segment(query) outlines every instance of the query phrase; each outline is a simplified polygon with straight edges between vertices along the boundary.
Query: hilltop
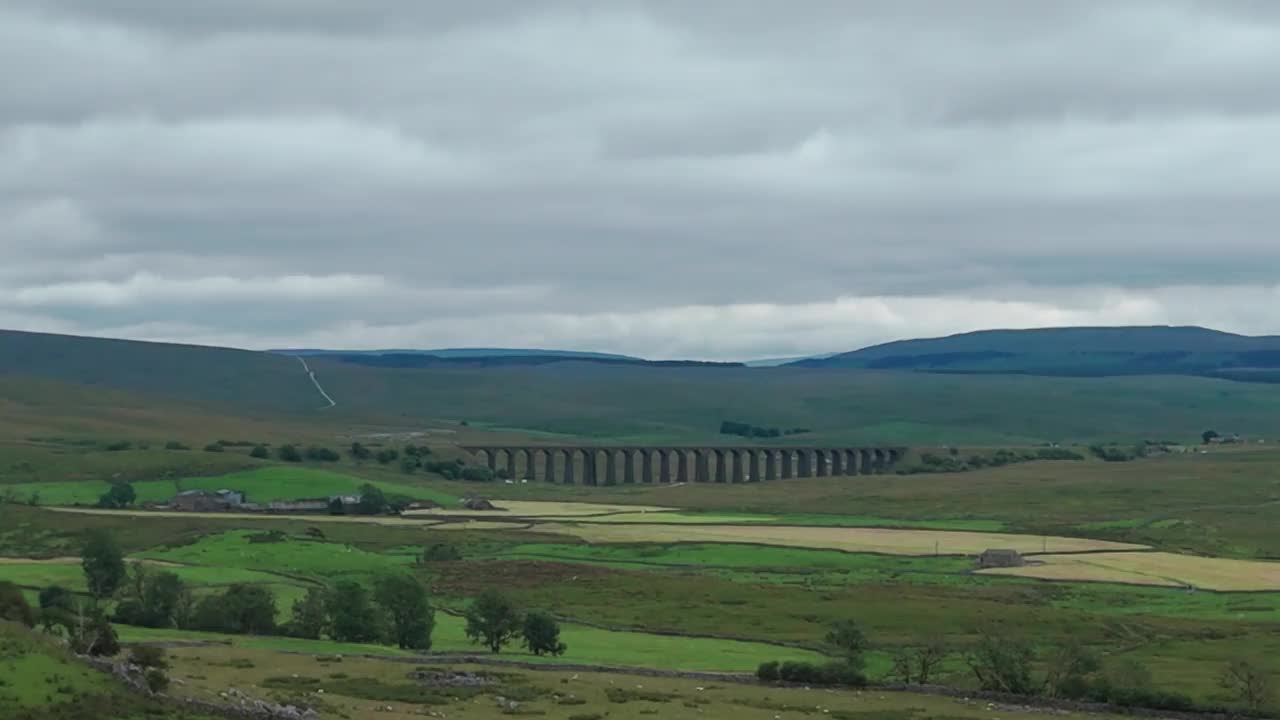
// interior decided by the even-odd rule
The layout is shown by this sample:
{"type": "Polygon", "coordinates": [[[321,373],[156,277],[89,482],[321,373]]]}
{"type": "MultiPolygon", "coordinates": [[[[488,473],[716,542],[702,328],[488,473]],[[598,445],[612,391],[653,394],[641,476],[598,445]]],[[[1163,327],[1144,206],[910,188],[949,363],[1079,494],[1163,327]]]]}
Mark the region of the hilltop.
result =
{"type": "Polygon", "coordinates": [[[1021,330],[987,330],[937,338],[896,341],[828,357],[804,359],[790,364],[794,367],[897,370],[958,373],[1058,375],[1086,377],[1121,375],[1198,375],[1243,380],[1280,381],[1280,336],[1245,336],[1198,327],[1075,327],[1021,330]]]}

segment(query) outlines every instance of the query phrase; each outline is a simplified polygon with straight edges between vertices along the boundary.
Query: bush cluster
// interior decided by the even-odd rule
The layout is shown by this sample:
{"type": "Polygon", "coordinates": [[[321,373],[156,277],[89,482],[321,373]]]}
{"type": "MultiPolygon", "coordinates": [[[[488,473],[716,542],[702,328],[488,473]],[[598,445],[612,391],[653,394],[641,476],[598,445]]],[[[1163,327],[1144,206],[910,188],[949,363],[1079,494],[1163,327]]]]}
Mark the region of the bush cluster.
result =
{"type": "Polygon", "coordinates": [[[946,456],[925,452],[921,457],[919,464],[898,469],[897,473],[902,475],[962,472],[991,467],[1001,467],[1014,464],[1038,461],[1081,461],[1086,458],[1079,453],[1065,448],[1039,448],[1033,451],[1017,451],[1006,449],[1001,449],[990,455],[973,454],[966,458],[960,457],[957,450],[946,456]]]}

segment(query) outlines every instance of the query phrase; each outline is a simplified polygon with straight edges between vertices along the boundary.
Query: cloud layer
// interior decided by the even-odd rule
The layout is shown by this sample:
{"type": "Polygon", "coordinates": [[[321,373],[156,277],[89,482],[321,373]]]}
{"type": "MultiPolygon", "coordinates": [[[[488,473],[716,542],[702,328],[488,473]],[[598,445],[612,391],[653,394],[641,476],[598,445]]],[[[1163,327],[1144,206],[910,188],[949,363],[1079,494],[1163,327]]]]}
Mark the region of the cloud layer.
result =
{"type": "Polygon", "coordinates": [[[1280,165],[1272,150],[1280,144],[1280,10],[1264,2],[973,2],[815,2],[643,1],[432,3],[234,0],[195,7],[158,0],[9,0],[0,14],[0,326],[246,346],[413,347],[524,345],[719,359],[845,350],[881,340],[981,328],[1074,324],[1195,323],[1249,333],[1280,332],[1271,308],[1280,294],[1280,165]]]}

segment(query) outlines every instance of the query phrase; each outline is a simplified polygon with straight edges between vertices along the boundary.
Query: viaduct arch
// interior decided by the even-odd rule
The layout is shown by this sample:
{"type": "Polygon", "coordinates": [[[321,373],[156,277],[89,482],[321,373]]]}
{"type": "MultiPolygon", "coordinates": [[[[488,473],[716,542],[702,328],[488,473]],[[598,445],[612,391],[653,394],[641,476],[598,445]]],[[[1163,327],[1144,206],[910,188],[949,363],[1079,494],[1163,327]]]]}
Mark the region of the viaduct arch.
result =
{"type": "Polygon", "coordinates": [[[492,471],[505,470],[509,477],[561,484],[604,485],[700,482],[728,484],[813,477],[847,477],[885,473],[907,453],[903,447],[691,446],[537,446],[469,445],[462,448],[479,459],[492,471]]]}

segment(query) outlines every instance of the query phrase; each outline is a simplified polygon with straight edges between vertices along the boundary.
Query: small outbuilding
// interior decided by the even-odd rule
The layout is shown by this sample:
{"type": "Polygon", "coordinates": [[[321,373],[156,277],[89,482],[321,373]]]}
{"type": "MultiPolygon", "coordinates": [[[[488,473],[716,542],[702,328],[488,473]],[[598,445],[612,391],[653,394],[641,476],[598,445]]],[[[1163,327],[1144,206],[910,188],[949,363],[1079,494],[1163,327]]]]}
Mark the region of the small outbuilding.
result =
{"type": "Polygon", "coordinates": [[[978,560],[979,567],[983,569],[1021,567],[1026,565],[1026,561],[1018,551],[1011,549],[987,549],[979,555],[978,560]]]}

